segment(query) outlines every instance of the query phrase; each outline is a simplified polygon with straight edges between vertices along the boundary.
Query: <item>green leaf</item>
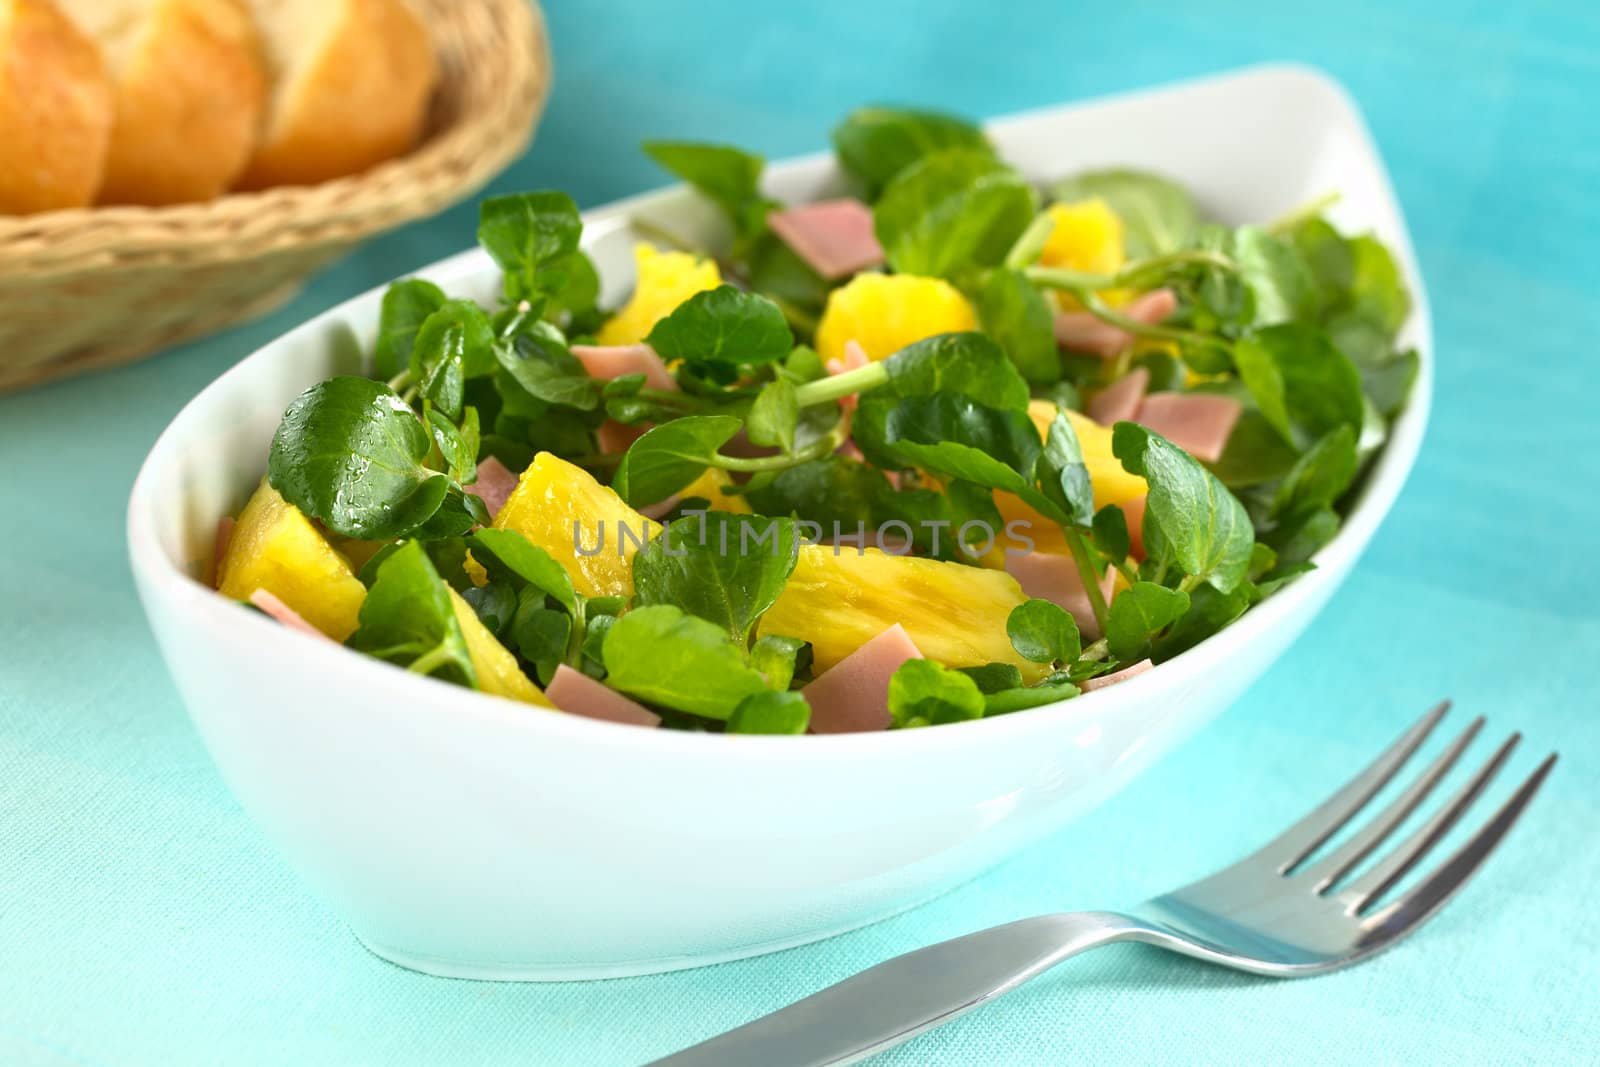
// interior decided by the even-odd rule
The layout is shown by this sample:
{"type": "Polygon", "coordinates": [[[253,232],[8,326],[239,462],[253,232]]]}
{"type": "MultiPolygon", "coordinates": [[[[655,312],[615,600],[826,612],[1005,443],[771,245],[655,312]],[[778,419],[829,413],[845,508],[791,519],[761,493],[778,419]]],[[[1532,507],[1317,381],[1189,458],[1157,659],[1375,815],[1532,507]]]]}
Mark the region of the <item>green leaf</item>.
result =
{"type": "Polygon", "coordinates": [[[1244,507],[1218,479],[1185,452],[1161,436],[1133,423],[1118,422],[1113,431],[1113,452],[1128,472],[1144,477],[1149,484],[1143,533],[1148,556],[1156,559],[1171,558],[1185,573],[1200,578],[1227,593],[1245,579],[1255,533],[1244,507]]]}
{"type": "Polygon", "coordinates": [[[883,363],[892,391],[899,396],[918,396],[941,392],[960,393],[990,407],[1025,410],[1029,400],[1029,388],[1000,346],[992,339],[979,332],[961,332],[936,335],[914,343],[889,356],[883,363]]]}
{"type": "Polygon", "coordinates": [[[434,441],[452,479],[463,484],[470,484],[476,480],[480,432],[476,409],[468,407],[464,411],[463,425],[458,427],[441,413],[429,407],[425,414],[434,441]]]}
{"type": "Polygon", "coordinates": [[[481,587],[469,585],[461,593],[462,598],[471,606],[476,616],[490,632],[498,637],[510,626],[516,614],[518,603],[518,596],[512,587],[506,583],[492,582],[481,587]]]}
{"type": "Polygon", "coordinates": [[[770,299],[725,285],[695,294],[654,326],[646,340],[665,361],[683,360],[693,366],[717,366],[731,368],[781,361],[788,356],[794,345],[793,335],[781,310],[770,299]]]}
{"type": "Polygon", "coordinates": [[[1072,615],[1051,601],[1035,598],[1024,602],[1009,612],[1006,627],[1012,646],[1023,658],[1039,663],[1072,662],[1081,652],[1080,632],[1072,615]]]}
{"type": "Polygon", "coordinates": [[[1361,378],[1353,364],[1335,348],[1320,329],[1301,323],[1287,323],[1267,328],[1238,342],[1233,353],[1241,377],[1266,418],[1292,443],[1302,449],[1344,424],[1358,434],[1365,416],[1361,378]]]}
{"type": "Polygon", "coordinates": [[[787,519],[710,512],[702,516],[687,516],[673,522],[634,557],[633,572],[637,602],[644,605],[669,604],[720,626],[742,647],[756,622],[779,596],[795,565],[798,549],[794,524],[787,519]]]}
{"type": "Polygon", "coordinates": [[[1275,517],[1331,506],[1352,483],[1358,468],[1355,434],[1348,425],[1341,425],[1322,438],[1300,457],[1278,488],[1271,507],[1271,515],[1275,517]]]}
{"type": "Polygon", "coordinates": [[[577,252],[582,230],[582,221],[575,204],[567,194],[555,191],[537,191],[487,199],[481,204],[478,240],[507,275],[507,294],[519,297],[562,289],[568,284],[566,271],[555,271],[547,287],[540,284],[539,273],[547,268],[562,267],[577,252]]]}
{"type": "Polygon", "coordinates": [[[268,481],[290,503],[341,536],[370,540],[396,539],[426,522],[439,508],[451,483],[446,476],[423,466],[431,450],[430,434],[412,410],[382,383],[355,377],[335,377],[309,388],[289,406],[271,444],[268,481]]]}
{"type": "Polygon", "coordinates": [[[1039,481],[1044,495],[1054,502],[1072,525],[1087,526],[1094,520],[1093,492],[1089,474],[1076,433],[1067,417],[1058,410],[1052,421],[1038,468],[1039,481]]]}
{"type": "Polygon", "coordinates": [[[726,720],[746,696],[769,690],[761,674],[746,663],[744,654],[719,625],[692,616],[669,604],[640,607],[617,619],[604,639],[603,656],[608,673],[607,683],[622,692],[652,704],[713,719],[726,720]]]}
{"type": "Polygon", "coordinates": [[[1208,585],[1200,585],[1192,592],[1187,610],[1168,630],[1166,634],[1155,642],[1152,657],[1156,662],[1163,662],[1193,647],[1231,623],[1244,613],[1251,603],[1251,590],[1247,584],[1227,593],[1223,593],[1208,585]]]}
{"type": "Polygon", "coordinates": [[[1223,455],[1209,467],[1228,487],[1238,489],[1274,481],[1286,475],[1298,458],[1296,450],[1259,410],[1245,409],[1225,443],[1223,455]]]}
{"type": "Polygon", "coordinates": [[[606,637],[619,616],[614,614],[597,614],[590,613],[581,645],[585,671],[599,678],[604,675],[603,645],[606,637]],[[593,669],[588,668],[592,662],[593,669]]]}
{"type": "Polygon", "coordinates": [[[1341,523],[1339,515],[1329,508],[1317,508],[1302,513],[1268,532],[1264,537],[1267,543],[1279,553],[1280,567],[1288,567],[1308,560],[1337,534],[1341,523]]]}
{"type": "Polygon", "coordinates": [[[918,658],[908,660],[899,667],[889,681],[888,707],[894,727],[900,728],[950,723],[982,718],[985,708],[984,696],[971,678],[931,660],[918,658]]]}
{"type": "Polygon", "coordinates": [[[744,697],[728,720],[727,733],[734,734],[798,735],[806,733],[811,713],[810,706],[799,692],[769,690],[744,697]]]}
{"type": "Polygon", "coordinates": [[[1008,663],[990,663],[974,667],[955,668],[961,673],[972,679],[982,693],[986,695],[1024,686],[1024,682],[1020,671],[1015,665],[1008,663]]]}
{"type": "Polygon", "coordinates": [[[770,474],[756,476],[745,487],[745,499],[757,513],[769,515],[790,515],[803,516],[828,528],[836,523],[852,532],[858,524],[873,525],[874,501],[891,488],[884,474],[875,467],[844,456],[831,455],[770,474]]]}
{"type": "Polygon", "coordinates": [[[1420,369],[1420,360],[1415,349],[1396,354],[1393,358],[1369,370],[1363,370],[1363,383],[1367,393],[1379,413],[1386,418],[1393,419],[1404,409],[1420,369]]]}
{"type": "Polygon", "coordinates": [[[1392,336],[1401,328],[1410,312],[1411,302],[1398,266],[1389,250],[1372,235],[1363,235],[1347,242],[1354,261],[1351,284],[1351,301],[1357,312],[1376,321],[1392,336]]]}
{"type": "Polygon", "coordinates": [[[475,688],[479,682],[448,590],[419,542],[411,541],[392,552],[377,569],[376,577],[359,612],[359,626],[348,642],[350,647],[414,671],[475,688]]]}
{"type": "Polygon", "coordinates": [[[1149,652],[1153,638],[1184,615],[1191,603],[1188,593],[1149,582],[1139,581],[1112,600],[1106,620],[1106,637],[1112,654],[1122,661],[1134,661],[1144,658],[1149,652]]]}
{"type": "Polygon", "coordinates": [[[613,478],[612,487],[629,505],[637,508],[664,500],[690,484],[712,465],[721,446],[731,439],[741,426],[741,421],[733,416],[689,416],[659,425],[649,430],[630,446],[613,478]]]}
{"type": "Polygon", "coordinates": [[[512,580],[530,585],[557,601],[569,614],[577,615],[577,597],[568,572],[544,549],[532,543],[522,534],[514,530],[485,527],[474,532],[469,539],[473,557],[496,580],[512,580]]]}
{"type": "Polygon", "coordinates": [[[1233,233],[1233,257],[1240,266],[1243,279],[1253,295],[1255,304],[1254,325],[1263,326],[1291,321],[1312,314],[1316,308],[1318,297],[1315,277],[1294,246],[1258,227],[1242,226],[1233,233]]]}
{"type": "Polygon", "coordinates": [[[1108,504],[1092,516],[1092,537],[1094,545],[1101,553],[1114,562],[1121,562],[1126,560],[1131,550],[1131,539],[1124,510],[1118,505],[1108,504]]]}
{"type": "Polygon", "coordinates": [[[958,148],[984,152],[992,151],[982,131],[974,125],[958,117],[932,111],[881,107],[863,107],[852,112],[832,133],[832,139],[842,168],[866,184],[871,195],[886,186],[900,173],[928,155],[947,149],[958,148]]]}
{"type": "Polygon", "coordinates": [[[374,355],[374,374],[381,379],[391,379],[410,366],[412,349],[419,329],[427,318],[445,304],[447,297],[437,285],[422,279],[413,278],[394,283],[386,290],[382,303],[374,355]]]}
{"type": "Polygon", "coordinates": [[[1042,293],[1020,271],[998,268],[990,272],[979,296],[979,314],[985,331],[1001,345],[1023,377],[1032,384],[1049,385],[1061,379],[1062,363],[1053,328],[1053,314],[1042,293]]]}
{"type": "Polygon", "coordinates": [[[928,156],[900,173],[888,186],[874,208],[875,231],[890,265],[896,272],[949,278],[972,267],[996,265],[1037,212],[1037,195],[1015,170],[997,161],[989,152],[969,149],[950,149],[928,156]]]}
{"type": "Polygon", "coordinates": [[[985,695],[984,718],[1052,704],[1078,696],[1081,691],[1076,685],[1063,681],[1028,687],[1013,688],[985,695]]]}
{"type": "Polygon", "coordinates": [[[537,319],[526,322],[509,342],[496,345],[493,351],[499,366],[527,395],[550,404],[570,407],[583,411],[591,411],[597,407],[604,384],[588,376],[581,362],[571,355],[564,336],[558,328],[546,321],[537,319]]]}
{"type": "Polygon", "coordinates": [[[800,415],[794,384],[788,378],[780,378],[763,387],[752,406],[745,426],[747,438],[756,445],[781,448],[784,453],[793,453],[795,446],[795,434],[800,415]]]}
{"type": "Polygon", "coordinates": [[[1073,202],[1097,197],[1103,199],[1122,220],[1127,255],[1134,259],[1163,254],[1186,248],[1193,242],[1199,223],[1199,215],[1192,198],[1185,188],[1159,175],[1128,169],[1108,169],[1086,172],[1057,183],[1049,191],[1053,201],[1073,202]]]}
{"type": "Polygon", "coordinates": [[[768,634],[759,638],[750,649],[750,664],[764,676],[769,687],[780,690],[789,688],[797,671],[809,666],[810,660],[807,642],[799,639],[768,634]]]}
{"type": "Polygon", "coordinates": [[[421,393],[451,419],[459,418],[463,404],[465,383],[469,379],[492,373],[496,367],[496,340],[488,316],[479,305],[469,300],[449,300],[426,319],[418,331],[411,354],[412,379],[420,386],[421,393]]]}
{"type": "Polygon", "coordinates": [[[689,184],[721,208],[738,229],[744,221],[749,205],[760,198],[758,184],[765,161],[761,157],[727,145],[704,143],[653,141],[643,143],[643,151],[662,167],[689,184]]]}

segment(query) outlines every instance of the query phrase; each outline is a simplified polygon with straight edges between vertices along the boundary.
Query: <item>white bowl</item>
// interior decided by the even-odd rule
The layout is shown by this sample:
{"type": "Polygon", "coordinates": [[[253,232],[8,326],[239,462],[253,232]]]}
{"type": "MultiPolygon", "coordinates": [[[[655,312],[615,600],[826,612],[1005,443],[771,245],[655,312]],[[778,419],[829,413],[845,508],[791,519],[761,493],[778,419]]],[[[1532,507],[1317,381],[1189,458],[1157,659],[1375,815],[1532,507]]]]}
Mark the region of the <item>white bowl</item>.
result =
{"type": "MultiPolygon", "coordinates": [[[[507,979],[563,979],[647,973],[754,954],[839,933],[925,901],[1094,807],[1231,703],[1304,628],[1342,581],[1394,500],[1419,448],[1429,404],[1432,360],[1428,307],[1400,210],[1363,121],[1342,88],[1306,68],[1275,66],[1001,120],[989,128],[1007,158],[1037,179],[1108,163],[1153,168],[1186,182],[1213,215],[1235,221],[1269,219],[1332,189],[1344,193],[1335,215],[1345,227],[1371,228],[1398,253],[1416,304],[1406,340],[1424,356],[1414,395],[1339,536],[1317,557],[1318,568],[1193,650],[1131,681],[1057,705],[989,720],[900,733],[770,738],[649,731],[532,709],[420,677],[291,631],[220,597],[200,583],[218,517],[239,507],[261,475],[269,441],[284,408],[305,387],[332,374],[358,372],[373,335],[382,292],[376,290],[319,316],[240,363],[188,404],[152,449],[131,495],[128,536],[137,585],[161,648],[206,745],[242,805],[375,953],[432,974],[507,979]]],[[[713,214],[680,188],[590,212],[586,240],[615,300],[630,284],[628,216],[645,215],[691,237],[714,237],[713,214]]],[[[812,198],[837,181],[829,158],[813,156],[769,169],[768,191],[782,199],[812,198]]],[[[487,257],[472,250],[422,272],[451,291],[490,300],[499,282],[487,257]]]]}

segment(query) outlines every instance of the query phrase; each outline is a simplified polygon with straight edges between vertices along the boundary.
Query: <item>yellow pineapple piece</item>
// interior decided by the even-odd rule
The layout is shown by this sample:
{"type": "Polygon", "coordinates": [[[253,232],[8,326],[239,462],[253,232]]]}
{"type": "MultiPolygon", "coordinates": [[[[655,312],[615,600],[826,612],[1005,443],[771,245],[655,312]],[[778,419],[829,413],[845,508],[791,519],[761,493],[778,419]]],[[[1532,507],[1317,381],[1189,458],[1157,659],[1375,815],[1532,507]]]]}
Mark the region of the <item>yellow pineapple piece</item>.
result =
{"type": "Polygon", "coordinates": [[[726,495],[721,491],[725,488],[732,488],[734,484],[730,475],[720,468],[709,468],[695,480],[675,495],[679,498],[700,498],[708,501],[710,510],[734,514],[752,514],[752,508],[742,494],[726,495]]]}
{"type": "Polygon", "coordinates": [[[942,279],[905,275],[862,273],[845,285],[831,292],[815,335],[817,353],[825,360],[843,359],[846,342],[857,341],[871,360],[881,360],[912,343],[939,334],[977,329],[977,318],[973,308],[960,291],[942,279]]]}
{"type": "MultiPolygon", "coordinates": [[[[515,490],[493,521],[494,528],[515,530],[543,549],[567,570],[577,591],[588,597],[633,595],[632,559],[639,546],[657,533],[659,526],[628,506],[612,489],[599,483],[586,471],[548,452],[540,452],[522,475],[515,490]]],[[[478,568],[473,580],[483,580],[478,568]]]]}
{"type": "Polygon", "coordinates": [[[463,632],[469,654],[478,677],[479,688],[483,692],[526,703],[551,708],[555,708],[539,688],[521,669],[516,658],[483,624],[467,601],[447,586],[456,618],[463,632]]]}
{"type": "Polygon", "coordinates": [[[218,562],[218,589],[224,596],[245,601],[259,588],[268,591],[327,636],[342,643],[357,627],[359,610],[367,592],[346,561],[302,512],[286,501],[264,479],[238,517],[223,558],[218,562]]]}
{"type": "Polygon", "coordinates": [[[1082,201],[1052,204],[1046,211],[1055,225],[1041,253],[1039,262],[1045,266],[1087,273],[1114,273],[1125,264],[1124,231],[1122,220],[1103,199],[1096,197],[1082,201]]]}
{"type": "Polygon", "coordinates": [[[627,345],[642,342],[657,323],[698,292],[713,289],[722,283],[715,261],[685,252],[659,250],[645,242],[635,245],[636,281],[634,292],[626,304],[602,326],[596,338],[600,345],[627,345]]]}
{"type": "Polygon", "coordinates": [[[817,671],[826,670],[889,627],[899,622],[925,657],[952,667],[976,666],[998,661],[1015,665],[1030,682],[1043,677],[1049,667],[1023,660],[1012,647],[1005,626],[1011,610],[1028,599],[1016,581],[1004,572],[931,559],[889,555],[875,548],[860,552],[849,546],[803,545],[793,573],[777,601],[762,617],[758,631],[811,641],[817,671]]]}

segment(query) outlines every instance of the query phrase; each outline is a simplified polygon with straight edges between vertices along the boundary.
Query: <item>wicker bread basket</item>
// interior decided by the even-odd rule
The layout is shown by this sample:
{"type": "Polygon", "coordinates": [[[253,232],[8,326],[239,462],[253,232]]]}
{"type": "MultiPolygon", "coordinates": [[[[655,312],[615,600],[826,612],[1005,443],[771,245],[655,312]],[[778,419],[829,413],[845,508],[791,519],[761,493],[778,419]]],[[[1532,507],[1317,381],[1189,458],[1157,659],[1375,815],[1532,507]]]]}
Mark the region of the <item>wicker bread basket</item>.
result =
{"type": "Polygon", "coordinates": [[[525,148],[547,97],[551,71],[548,42],[538,7],[529,0],[418,0],[438,52],[441,76],[423,141],[410,153],[361,174],[309,187],[285,187],[228,196],[206,203],[160,208],[117,207],[61,211],[22,217],[0,216],[0,391],[131,360],[266,312],[290,298],[313,272],[375,233],[436,212],[473,194],[525,148]]]}

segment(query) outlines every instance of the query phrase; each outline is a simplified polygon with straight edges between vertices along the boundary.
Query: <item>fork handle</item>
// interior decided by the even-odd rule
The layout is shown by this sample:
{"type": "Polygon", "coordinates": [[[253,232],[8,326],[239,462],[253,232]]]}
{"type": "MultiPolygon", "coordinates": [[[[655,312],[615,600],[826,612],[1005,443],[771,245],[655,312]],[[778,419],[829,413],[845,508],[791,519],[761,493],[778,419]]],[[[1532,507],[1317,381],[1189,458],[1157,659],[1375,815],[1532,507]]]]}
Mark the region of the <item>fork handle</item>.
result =
{"type": "Polygon", "coordinates": [[[889,1048],[951,1020],[1008,991],[1071,956],[1106,943],[1137,937],[1146,928],[1131,917],[1109,912],[1082,912],[1040,916],[978,931],[890,959],[764,1017],[655,1062],[651,1067],[808,1067],[849,1063],[889,1048]]]}

